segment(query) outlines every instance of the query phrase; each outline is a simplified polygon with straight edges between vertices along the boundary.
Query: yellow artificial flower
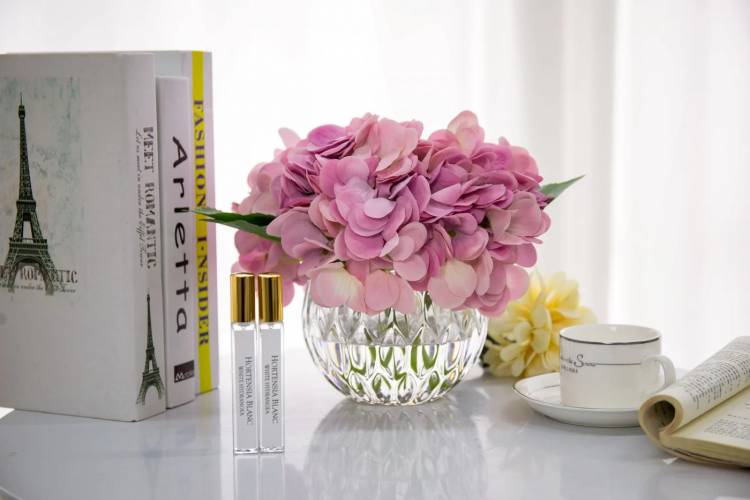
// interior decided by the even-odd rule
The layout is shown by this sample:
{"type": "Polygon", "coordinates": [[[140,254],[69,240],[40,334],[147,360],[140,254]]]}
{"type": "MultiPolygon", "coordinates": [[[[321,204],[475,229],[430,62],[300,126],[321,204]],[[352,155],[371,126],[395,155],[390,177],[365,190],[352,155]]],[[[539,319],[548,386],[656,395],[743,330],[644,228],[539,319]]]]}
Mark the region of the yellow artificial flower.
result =
{"type": "Polygon", "coordinates": [[[576,281],[567,279],[564,273],[556,273],[544,279],[537,271],[531,274],[529,287],[524,296],[509,304],[506,310],[500,317],[490,318],[488,336],[483,360],[491,374],[502,376],[526,377],[559,370],[559,331],[566,327],[579,324],[595,322],[595,316],[588,308],[580,306],[579,301],[578,285],[576,281]]]}

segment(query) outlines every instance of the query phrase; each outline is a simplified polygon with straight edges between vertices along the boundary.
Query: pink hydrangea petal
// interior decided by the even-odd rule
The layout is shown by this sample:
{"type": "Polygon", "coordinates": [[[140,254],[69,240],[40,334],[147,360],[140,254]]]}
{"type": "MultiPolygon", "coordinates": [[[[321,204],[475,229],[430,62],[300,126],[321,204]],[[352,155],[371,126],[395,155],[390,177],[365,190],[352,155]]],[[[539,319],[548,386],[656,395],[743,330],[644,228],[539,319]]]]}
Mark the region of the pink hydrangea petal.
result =
{"type": "Polygon", "coordinates": [[[330,241],[324,237],[322,240],[317,238],[311,239],[313,238],[304,238],[305,242],[311,245],[315,249],[319,249],[328,252],[332,252],[332,246],[330,241]]]}
{"type": "Polygon", "coordinates": [[[398,299],[394,306],[395,309],[404,314],[412,314],[416,312],[417,308],[416,295],[408,283],[404,279],[397,278],[397,280],[399,287],[398,299]]]}
{"type": "Polygon", "coordinates": [[[493,296],[493,300],[489,301],[484,305],[478,307],[479,312],[486,316],[493,317],[501,315],[506,310],[507,306],[511,299],[509,293],[506,289],[503,293],[498,296],[493,296]]]}
{"type": "Polygon", "coordinates": [[[300,138],[296,133],[290,129],[286,128],[280,128],[278,132],[286,148],[295,147],[300,140],[300,138]]]}
{"type": "Polygon", "coordinates": [[[507,286],[507,269],[508,265],[497,262],[494,261],[491,275],[490,276],[490,283],[485,295],[500,295],[507,286]]]}
{"type": "Polygon", "coordinates": [[[477,204],[482,205],[489,205],[494,203],[504,195],[507,189],[504,185],[488,185],[481,189],[478,195],[477,204]]]}
{"type": "Polygon", "coordinates": [[[476,293],[479,295],[484,295],[488,290],[490,286],[490,280],[494,265],[492,259],[487,251],[484,251],[474,265],[475,270],[477,277],[476,293]]]}
{"type": "Polygon", "coordinates": [[[389,181],[395,179],[399,179],[413,171],[418,162],[414,157],[407,157],[395,160],[389,167],[380,171],[377,175],[379,181],[389,181]]]}
{"type": "Polygon", "coordinates": [[[357,292],[357,284],[360,282],[353,276],[339,263],[319,269],[314,272],[310,282],[310,288],[313,301],[318,304],[324,307],[336,307],[347,304],[357,292]]]}
{"type": "Polygon", "coordinates": [[[363,206],[364,213],[369,217],[378,219],[385,217],[391,213],[395,207],[396,203],[385,198],[373,198],[365,202],[363,206]]]}
{"type": "Polygon", "coordinates": [[[523,236],[536,236],[541,233],[544,228],[544,215],[538,205],[535,197],[530,193],[523,192],[517,194],[509,208],[513,213],[512,218],[507,230],[514,235],[523,236]]]}
{"type": "Polygon", "coordinates": [[[368,307],[377,311],[381,311],[391,307],[396,303],[400,291],[399,287],[398,278],[384,271],[380,270],[372,273],[366,278],[365,285],[365,302],[368,307]]]}
{"type": "Polygon", "coordinates": [[[515,300],[521,297],[525,293],[528,288],[529,282],[529,278],[527,272],[520,267],[511,265],[512,266],[505,266],[506,276],[506,286],[509,292],[511,300],[515,300]]]}
{"type": "Polygon", "coordinates": [[[436,202],[449,205],[457,202],[461,194],[462,190],[460,184],[454,184],[437,191],[432,194],[431,199],[436,202]]]}
{"type": "Polygon", "coordinates": [[[380,257],[384,257],[396,247],[399,243],[399,235],[394,235],[391,239],[387,240],[380,253],[380,257]]]}
{"type": "Polygon", "coordinates": [[[298,273],[307,276],[311,276],[314,271],[321,267],[332,263],[336,257],[331,253],[319,250],[311,250],[303,255],[301,262],[298,268],[298,273]]]}
{"type": "Polygon", "coordinates": [[[456,230],[462,233],[467,234],[473,234],[476,230],[478,226],[477,220],[472,214],[466,213],[453,214],[455,215],[450,216],[451,221],[454,222],[454,226],[456,230]]]}
{"type": "Polygon", "coordinates": [[[495,241],[499,241],[500,237],[505,234],[511,221],[512,213],[509,211],[501,209],[492,209],[488,211],[486,215],[490,223],[490,225],[495,241]]]}
{"type": "Polygon", "coordinates": [[[506,233],[500,235],[495,237],[495,241],[507,245],[520,245],[526,243],[526,240],[523,238],[506,232],[506,233]]]}
{"type": "Polygon", "coordinates": [[[431,192],[429,182],[425,177],[419,175],[414,177],[410,183],[409,188],[417,202],[420,211],[424,211],[431,198],[431,192]]]}
{"type": "Polygon", "coordinates": [[[404,207],[405,203],[401,202],[397,202],[397,206],[390,215],[382,233],[383,237],[390,240],[397,232],[399,228],[404,222],[406,219],[406,211],[404,207]]]}
{"type": "Polygon", "coordinates": [[[345,261],[349,259],[350,257],[346,247],[346,243],[344,237],[345,231],[341,231],[336,237],[334,241],[334,254],[338,260],[345,261]]]}
{"type": "Polygon", "coordinates": [[[349,272],[357,278],[360,282],[364,283],[367,277],[371,271],[371,261],[359,261],[351,260],[346,263],[346,267],[349,272]]]}
{"type": "Polygon", "coordinates": [[[448,130],[453,133],[463,152],[468,155],[472,153],[478,145],[482,143],[484,139],[484,130],[478,125],[478,120],[475,114],[469,111],[463,111],[452,120],[448,126],[448,130]]]}
{"type": "Polygon", "coordinates": [[[468,155],[471,155],[476,148],[481,142],[483,138],[483,133],[481,130],[467,129],[460,129],[455,135],[458,142],[463,152],[468,155]]]}
{"type": "Polygon", "coordinates": [[[370,199],[374,197],[374,190],[364,181],[358,178],[352,178],[344,185],[336,184],[334,187],[334,201],[337,209],[344,218],[349,217],[349,212],[370,199]]]}
{"type": "Polygon", "coordinates": [[[424,211],[428,214],[437,217],[442,217],[450,214],[454,209],[449,205],[444,204],[436,202],[431,200],[427,206],[424,211]]]}
{"type": "Polygon", "coordinates": [[[426,276],[428,268],[424,258],[420,254],[416,254],[403,261],[397,261],[393,263],[394,270],[403,278],[409,281],[418,281],[426,276]]]}
{"type": "Polygon", "coordinates": [[[381,159],[375,171],[380,171],[390,166],[395,160],[401,156],[406,156],[412,152],[416,146],[418,141],[418,131],[413,128],[404,126],[392,120],[387,119],[383,119],[376,124],[377,130],[378,152],[381,159]]]}
{"type": "Polygon", "coordinates": [[[473,128],[479,126],[477,117],[472,111],[464,110],[451,120],[447,126],[447,130],[455,134],[459,130],[465,128],[473,128]]]}
{"type": "Polygon", "coordinates": [[[433,228],[433,240],[436,244],[440,246],[441,252],[445,253],[448,256],[453,256],[452,251],[451,238],[445,229],[440,225],[435,225],[433,228]]]}
{"type": "Polygon", "coordinates": [[[327,247],[327,240],[317,227],[304,215],[302,217],[289,220],[282,228],[281,233],[281,243],[282,247],[287,254],[295,258],[300,258],[306,250],[316,247],[309,242],[318,242],[323,248],[327,247]]]}
{"type": "Polygon", "coordinates": [[[427,240],[427,231],[423,224],[416,222],[412,222],[403,227],[399,232],[399,239],[398,244],[390,253],[391,258],[395,261],[404,260],[408,258],[415,252],[419,251],[427,240]]]}
{"type": "Polygon", "coordinates": [[[363,159],[355,157],[347,157],[342,159],[341,159],[337,165],[337,177],[342,184],[347,184],[351,179],[356,178],[362,181],[367,182],[369,176],[370,170],[367,164],[363,159]]]}
{"type": "Polygon", "coordinates": [[[239,253],[246,253],[258,248],[266,250],[271,246],[271,242],[253,234],[243,231],[236,231],[234,238],[235,246],[239,253]]]}
{"type": "Polygon", "coordinates": [[[388,198],[392,200],[412,182],[414,176],[408,176],[403,179],[395,184],[396,185],[388,186],[386,183],[381,186],[386,189],[388,194],[388,198]]]}
{"type": "Polygon", "coordinates": [[[482,228],[478,228],[471,236],[461,233],[455,235],[452,242],[454,255],[461,260],[470,261],[479,257],[486,247],[489,240],[488,232],[482,228]]]}
{"type": "Polygon", "coordinates": [[[317,146],[328,144],[340,137],[346,135],[346,131],[344,128],[334,125],[324,125],[315,128],[307,136],[308,140],[313,144],[317,146]]]}
{"type": "Polygon", "coordinates": [[[445,263],[440,270],[438,275],[431,278],[428,284],[428,290],[434,301],[443,307],[452,309],[461,305],[474,292],[477,282],[476,274],[473,268],[469,265],[458,260],[453,259],[445,263]]]}
{"type": "Polygon", "coordinates": [[[531,243],[526,243],[516,247],[517,255],[517,264],[521,266],[527,267],[531,267],[535,265],[537,260],[537,255],[535,247],[531,243]]]}
{"type": "Polygon", "coordinates": [[[335,186],[340,183],[338,176],[338,170],[337,168],[338,160],[328,160],[322,167],[319,174],[318,183],[322,192],[330,197],[335,197],[335,186]]]}
{"type": "Polygon", "coordinates": [[[238,262],[246,272],[259,273],[264,271],[266,257],[265,253],[253,251],[254,252],[245,253],[240,255],[238,262]]]}
{"type": "Polygon", "coordinates": [[[348,227],[344,230],[344,242],[346,243],[347,251],[352,256],[361,260],[366,259],[370,259],[378,257],[384,245],[384,239],[379,236],[365,237],[358,235],[348,227]]]}
{"type": "Polygon", "coordinates": [[[361,236],[373,236],[382,233],[388,223],[388,219],[374,219],[365,215],[363,211],[359,207],[350,212],[350,217],[348,221],[348,227],[357,234],[361,236]]]}
{"type": "Polygon", "coordinates": [[[425,243],[427,239],[427,230],[423,224],[418,222],[411,222],[402,228],[399,233],[403,237],[411,238],[414,242],[415,248],[418,251],[425,243]]]}
{"type": "Polygon", "coordinates": [[[476,274],[474,270],[470,265],[456,259],[447,262],[443,267],[445,274],[445,278],[449,289],[458,296],[462,296],[464,299],[472,294],[476,288],[477,280],[476,274]]]}

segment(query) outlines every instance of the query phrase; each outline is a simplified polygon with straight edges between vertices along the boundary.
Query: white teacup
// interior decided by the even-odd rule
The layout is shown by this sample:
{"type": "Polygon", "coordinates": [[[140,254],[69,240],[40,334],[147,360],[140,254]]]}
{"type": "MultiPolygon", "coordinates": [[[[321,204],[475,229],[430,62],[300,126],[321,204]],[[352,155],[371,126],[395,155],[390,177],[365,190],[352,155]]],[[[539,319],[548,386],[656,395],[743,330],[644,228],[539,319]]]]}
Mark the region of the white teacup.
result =
{"type": "Polygon", "coordinates": [[[592,324],[575,326],[563,329],[560,334],[560,380],[561,400],[564,405],[588,408],[615,408],[626,409],[639,407],[647,397],[675,381],[675,369],[670,359],[661,354],[661,336],[658,331],[650,328],[628,325],[592,324]]]}

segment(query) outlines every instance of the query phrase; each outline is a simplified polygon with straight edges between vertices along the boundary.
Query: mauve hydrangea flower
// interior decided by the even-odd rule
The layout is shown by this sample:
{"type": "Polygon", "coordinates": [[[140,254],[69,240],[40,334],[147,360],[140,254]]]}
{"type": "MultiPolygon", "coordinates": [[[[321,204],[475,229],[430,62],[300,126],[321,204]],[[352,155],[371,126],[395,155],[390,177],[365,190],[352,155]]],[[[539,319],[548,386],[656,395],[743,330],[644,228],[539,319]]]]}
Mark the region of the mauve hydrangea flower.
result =
{"type": "Polygon", "coordinates": [[[241,213],[260,212],[276,216],[266,232],[281,239],[278,243],[240,232],[234,240],[241,257],[235,267],[252,272],[280,272],[284,280],[284,302],[290,303],[294,284],[310,282],[312,299],[327,308],[343,305],[370,314],[393,308],[407,314],[415,310],[415,292],[428,292],[435,303],[449,309],[475,308],[487,315],[497,315],[528,289],[528,278],[524,268],[536,263],[535,247],[551,222],[543,210],[549,199],[540,191],[538,167],[527,151],[502,139],[496,144],[485,142],[485,135],[474,114],[464,110],[445,128],[422,139],[423,125],[415,121],[401,123],[369,114],[352,120],[348,126],[326,125],[315,128],[303,140],[286,128],[279,131],[286,148],[277,152],[273,161],[256,166],[247,178],[251,194],[232,209],[241,213]]]}

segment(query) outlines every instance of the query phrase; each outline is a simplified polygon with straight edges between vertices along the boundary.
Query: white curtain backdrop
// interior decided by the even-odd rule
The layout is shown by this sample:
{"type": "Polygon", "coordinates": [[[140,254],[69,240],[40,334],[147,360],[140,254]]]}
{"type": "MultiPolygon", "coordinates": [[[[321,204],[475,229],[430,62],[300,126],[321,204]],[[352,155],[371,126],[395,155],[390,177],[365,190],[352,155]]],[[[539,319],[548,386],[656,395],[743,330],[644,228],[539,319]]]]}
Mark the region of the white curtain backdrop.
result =
{"type": "MultiPolygon", "coordinates": [[[[421,119],[428,130],[443,126],[463,108],[476,111],[490,138],[502,135],[532,151],[548,181],[586,174],[585,179],[549,208],[554,223],[540,252],[543,271],[563,270],[580,282],[583,298],[603,321],[640,323],[661,329],[665,336],[664,349],[680,366],[690,367],[737,335],[747,333],[750,236],[750,202],[745,192],[750,182],[750,1],[487,0],[470,2],[454,0],[288,1],[172,0],[86,1],[3,0],[0,19],[0,52],[174,49],[205,48],[214,51],[217,186],[220,209],[245,196],[245,177],[251,165],[270,158],[280,143],[274,131],[284,125],[302,133],[323,122],[343,123],[367,111],[400,119],[421,119]]],[[[225,277],[235,256],[230,231],[220,231],[220,274],[225,277]]],[[[290,330],[299,330],[299,300],[287,313],[290,330]]],[[[227,326],[226,280],[222,280],[220,321],[227,326]]],[[[291,331],[288,342],[301,344],[301,331],[291,331]]]]}

